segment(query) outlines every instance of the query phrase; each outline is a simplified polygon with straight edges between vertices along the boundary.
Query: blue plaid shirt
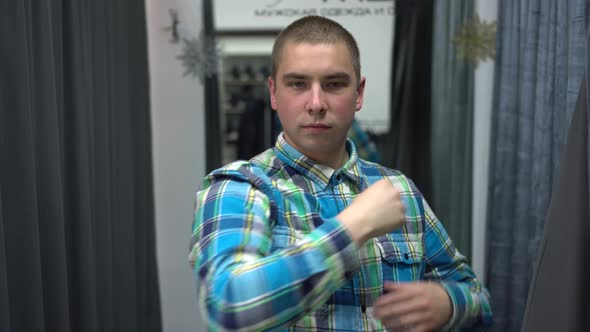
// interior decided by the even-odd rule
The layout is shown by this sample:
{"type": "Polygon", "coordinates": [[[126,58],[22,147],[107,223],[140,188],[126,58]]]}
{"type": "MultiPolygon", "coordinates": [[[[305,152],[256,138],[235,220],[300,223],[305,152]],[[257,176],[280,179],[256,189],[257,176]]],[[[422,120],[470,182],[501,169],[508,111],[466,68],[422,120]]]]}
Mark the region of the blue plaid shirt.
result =
{"type": "Polygon", "coordinates": [[[266,330],[305,331],[313,330],[332,331],[387,331],[372,314],[374,303],[383,293],[383,282],[388,281],[403,282],[430,280],[441,283],[451,298],[453,314],[445,329],[490,325],[492,316],[488,292],[479,283],[462,255],[456,250],[443,227],[412,182],[399,172],[359,159],[353,142],[347,141],[349,160],[339,171],[316,163],[287,144],[281,133],[275,146],[250,160],[234,162],[207,175],[197,196],[189,261],[193,264],[200,303],[211,330],[261,331],[266,330]],[[375,182],[387,177],[400,192],[406,211],[406,222],[404,227],[391,233],[370,240],[361,248],[357,248],[336,216],[349,205],[356,195],[375,182]]]}

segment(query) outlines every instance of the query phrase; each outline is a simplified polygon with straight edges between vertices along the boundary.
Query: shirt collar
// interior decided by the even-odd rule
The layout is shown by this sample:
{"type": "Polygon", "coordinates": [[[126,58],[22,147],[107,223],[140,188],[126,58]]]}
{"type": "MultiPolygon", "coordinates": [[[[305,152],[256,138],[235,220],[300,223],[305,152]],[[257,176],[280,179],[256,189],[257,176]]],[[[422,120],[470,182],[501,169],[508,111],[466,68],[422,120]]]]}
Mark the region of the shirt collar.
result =
{"type": "Polygon", "coordinates": [[[278,136],[274,149],[276,156],[286,164],[294,169],[299,173],[309,178],[325,189],[329,184],[332,176],[341,174],[356,183],[362,188],[366,187],[362,183],[362,178],[360,175],[358,162],[359,160],[356,148],[353,142],[348,138],[346,142],[346,147],[349,157],[346,163],[339,170],[335,170],[328,166],[319,163],[305,155],[289,144],[284,138],[282,131],[278,136]]]}

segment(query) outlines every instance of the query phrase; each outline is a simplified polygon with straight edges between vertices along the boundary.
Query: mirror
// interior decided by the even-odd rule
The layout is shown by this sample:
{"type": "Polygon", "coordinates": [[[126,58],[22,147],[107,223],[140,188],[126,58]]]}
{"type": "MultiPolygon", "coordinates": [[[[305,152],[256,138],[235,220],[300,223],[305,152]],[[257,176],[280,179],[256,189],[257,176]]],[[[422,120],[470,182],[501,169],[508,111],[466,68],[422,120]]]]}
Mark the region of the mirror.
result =
{"type": "MultiPolygon", "coordinates": [[[[377,1],[360,3],[356,1],[345,2],[306,0],[295,3],[288,1],[252,1],[222,0],[213,2],[211,15],[214,19],[213,32],[216,36],[219,47],[218,87],[219,95],[219,107],[221,143],[218,147],[208,143],[207,146],[221,151],[220,165],[236,159],[247,159],[254,156],[253,152],[261,152],[261,148],[247,149],[250,144],[246,144],[241,148],[233,143],[241,128],[245,137],[253,132],[253,127],[245,128],[239,126],[240,121],[252,124],[256,121],[243,114],[250,104],[243,99],[269,100],[261,97],[266,87],[264,75],[269,73],[270,57],[275,37],[281,30],[298,16],[314,14],[327,16],[340,22],[354,35],[361,50],[379,49],[379,52],[366,52],[360,56],[363,75],[371,78],[369,82],[371,89],[367,90],[362,111],[357,114],[358,127],[374,137],[387,133],[389,129],[392,39],[393,29],[394,7],[393,1],[377,1]],[[377,32],[380,38],[374,38],[377,32]]],[[[264,125],[258,124],[259,129],[263,130],[259,138],[255,140],[250,139],[255,146],[267,148],[273,146],[276,136],[280,130],[280,125],[274,113],[268,114],[269,107],[261,103],[257,106],[266,109],[257,115],[264,125]]]]}

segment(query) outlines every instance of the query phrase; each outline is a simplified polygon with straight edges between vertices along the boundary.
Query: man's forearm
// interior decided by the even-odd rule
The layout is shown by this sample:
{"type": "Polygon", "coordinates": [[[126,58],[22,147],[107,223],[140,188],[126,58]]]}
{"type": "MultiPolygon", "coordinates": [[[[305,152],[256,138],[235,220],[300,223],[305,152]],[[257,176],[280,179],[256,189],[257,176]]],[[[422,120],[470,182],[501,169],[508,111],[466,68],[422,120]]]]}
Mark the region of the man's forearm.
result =
{"type": "Polygon", "coordinates": [[[260,255],[242,253],[238,248],[231,252],[220,253],[208,262],[201,262],[195,273],[205,278],[198,280],[201,304],[206,310],[212,329],[262,330],[280,327],[296,320],[325,301],[345,282],[345,275],[357,269],[359,264],[355,246],[346,231],[338,221],[333,219],[327,221],[295,244],[265,257],[260,255]]]}

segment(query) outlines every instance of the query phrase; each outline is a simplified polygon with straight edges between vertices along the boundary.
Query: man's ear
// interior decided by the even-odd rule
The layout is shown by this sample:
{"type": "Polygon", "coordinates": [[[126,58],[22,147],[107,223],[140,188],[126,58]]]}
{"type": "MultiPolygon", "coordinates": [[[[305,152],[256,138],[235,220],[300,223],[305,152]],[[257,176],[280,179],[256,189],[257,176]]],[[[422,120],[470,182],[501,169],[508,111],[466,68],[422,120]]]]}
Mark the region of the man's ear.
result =
{"type": "Polygon", "coordinates": [[[365,77],[361,77],[360,82],[357,88],[356,108],[356,111],[360,111],[362,107],[364,98],[364,92],[366,83],[366,79],[365,77]]]}
{"type": "Polygon", "coordinates": [[[268,85],[269,92],[270,96],[271,108],[276,111],[277,109],[277,105],[275,93],[276,91],[276,83],[272,77],[268,77],[267,81],[268,85]]]}

